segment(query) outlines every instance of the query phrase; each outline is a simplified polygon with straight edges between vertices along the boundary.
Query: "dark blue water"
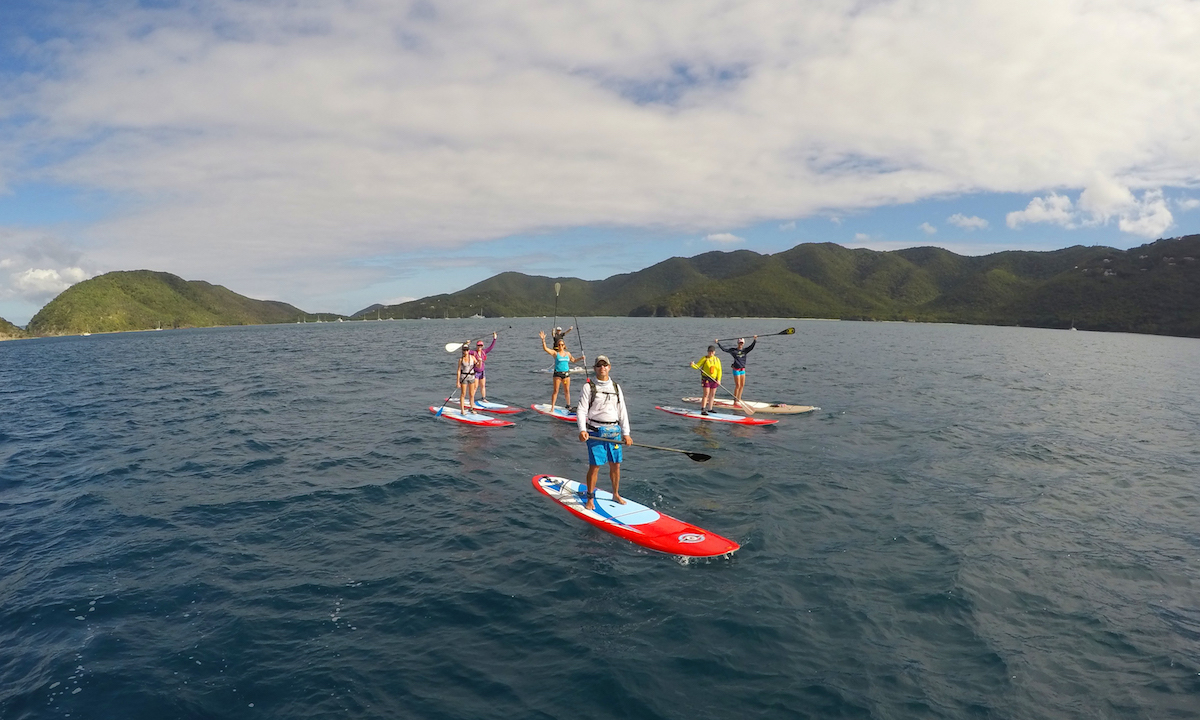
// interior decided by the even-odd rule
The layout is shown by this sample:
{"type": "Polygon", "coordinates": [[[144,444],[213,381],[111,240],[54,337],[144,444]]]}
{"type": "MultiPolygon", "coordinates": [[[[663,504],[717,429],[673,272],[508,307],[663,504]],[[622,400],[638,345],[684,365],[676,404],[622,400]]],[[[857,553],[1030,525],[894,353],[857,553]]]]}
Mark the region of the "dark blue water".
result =
{"type": "Polygon", "coordinates": [[[548,400],[550,380],[535,332],[550,320],[381,322],[172,331],[0,343],[0,714],[1,718],[1200,718],[1200,341],[1168,338],[1006,328],[792,321],[584,318],[582,339],[587,354],[607,353],[628,398],[636,441],[710,453],[710,463],[636,447],[626,452],[624,494],[743,543],[731,559],[687,563],[646,551],[577,521],[530,487],[535,473],[584,474],[584,454],[571,426],[526,412],[511,429],[473,429],[429,415],[453,384],[453,359],[443,344],[509,323],[489,361],[489,397],[521,404],[548,400]],[[792,323],[797,335],[764,339],[752,355],[748,397],[823,407],[766,429],[700,425],[653,409],[697,392],[692,361],[713,337],[779,330],[792,323]]]}

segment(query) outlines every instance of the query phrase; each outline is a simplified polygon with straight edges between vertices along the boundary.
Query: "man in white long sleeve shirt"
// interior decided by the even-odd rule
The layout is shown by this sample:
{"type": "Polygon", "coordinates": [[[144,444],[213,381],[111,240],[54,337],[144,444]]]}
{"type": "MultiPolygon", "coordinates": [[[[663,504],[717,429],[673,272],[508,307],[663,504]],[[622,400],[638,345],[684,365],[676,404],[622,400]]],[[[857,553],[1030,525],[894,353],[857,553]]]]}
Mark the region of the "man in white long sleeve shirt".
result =
{"type": "Polygon", "coordinates": [[[580,441],[588,443],[589,467],[587,475],[587,500],[584,509],[593,510],[595,506],[595,491],[600,466],[607,464],[612,484],[613,501],[622,504],[626,502],[619,494],[620,468],[622,449],[616,442],[606,442],[621,440],[627,445],[632,444],[628,415],[621,388],[609,378],[610,362],[606,356],[599,354],[594,363],[595,378],[583,390],[576,410],[580,441]]]}

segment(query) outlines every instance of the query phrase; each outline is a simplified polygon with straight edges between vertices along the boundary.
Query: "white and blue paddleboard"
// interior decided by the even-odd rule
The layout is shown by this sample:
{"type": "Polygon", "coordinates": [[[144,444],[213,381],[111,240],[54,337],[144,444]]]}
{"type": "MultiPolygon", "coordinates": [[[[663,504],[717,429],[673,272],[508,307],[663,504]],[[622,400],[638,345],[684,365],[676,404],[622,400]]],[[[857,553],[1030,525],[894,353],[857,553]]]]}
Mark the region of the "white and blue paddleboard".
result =
{"type": "Polygon", "coordinates": [[[502,427],[515,426],[515,422],[499,419],[490,415],[472,412],[462,413],[458,407],[451,407],[447,405],[440,409],[433,406],[429,407],[430,412],[434,413],[435,417],[444,417],[464,424],[483,427],[502,427]]]}
{"type": "Polygon", "coordinates": [[[551,413],[550,404],[533,404],[530,408],[539,413],[568,422],[574,423],[578,420],[575,411],[569,411],[565,408],[556,406],[551,413]]]}
{"type": "Polygon", "coordinates": [[[513,414],[521,412],[523,408],[495,402],[480,400],[476,400],[473,406],[474,409],[481,410],[491,413],[498,414],[513,414]]]}

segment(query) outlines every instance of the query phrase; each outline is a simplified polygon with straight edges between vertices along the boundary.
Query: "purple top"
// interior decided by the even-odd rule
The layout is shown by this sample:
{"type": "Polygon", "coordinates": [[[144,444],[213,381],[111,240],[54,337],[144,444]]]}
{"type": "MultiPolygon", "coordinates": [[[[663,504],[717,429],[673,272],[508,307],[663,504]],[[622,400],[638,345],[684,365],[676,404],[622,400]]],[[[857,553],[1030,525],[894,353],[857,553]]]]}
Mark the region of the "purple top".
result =
{"type": "Polygon", "coordinates": [[[484,365],[487,354],[491,352],[496,343],[497,339],[493,338],[492,343],[482,350],[477,349],[470,352],[477,358],[476,374],[484,372],[484,365]]]}

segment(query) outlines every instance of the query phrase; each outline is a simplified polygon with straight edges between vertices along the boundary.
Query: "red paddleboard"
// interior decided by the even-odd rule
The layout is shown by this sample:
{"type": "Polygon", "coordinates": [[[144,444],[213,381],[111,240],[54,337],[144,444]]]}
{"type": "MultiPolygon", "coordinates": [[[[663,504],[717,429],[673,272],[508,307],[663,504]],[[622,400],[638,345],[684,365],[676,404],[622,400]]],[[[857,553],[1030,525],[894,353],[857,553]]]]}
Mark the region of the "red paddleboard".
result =
{"type": "Polygon", "coordinates": [[[766,425],[778,423],[779,419],[769,419],[724,413],[710,412],[706,415],[697,410],[682,408],[662,406],[656,406],[657,409],[676,415],[701,420],[746,425],[766,425]]]}
{"type": "MultiPolygon", "coordinates": [[[[458,407],[451,407],[447,405],[442,410],[440,416],[468,425],[484,427],[502,427],[515,426],[515,422],[499,419],[491,416],[473,412],[461,413],[458,407]]],[[[439,408],[431,405],[429,410],[437,416],[439,408]]]]}
{"type": "Polygon", "coordinates": [[[577,419],[577,414],[573,411],[569,411],[562,407],[555,407],[551,413],[549,404],[533,404],[530,408],[539,413],[571,423],[576,423],[577,419]]]}
{"type": "Polygon", "coordinates": [[[499,415],[520,413],[524,408],[489,401],[477,400],[471,408],[499,415]]]}
{"type": "Polygon", "coordinates": [[[586,485],[560,477],[548,475],[539,475],[532,478],[532,484],[540,492],[553,499],[574,515],[599,528],[643,547],[665,553],[693,557],[715,557],[729,554],[741,548],[738,543],[656,511],[627,498],[624,505],[613,502],[611,493],[597,489],[596,494],[595,510],[584,509],[586,485]]]}

